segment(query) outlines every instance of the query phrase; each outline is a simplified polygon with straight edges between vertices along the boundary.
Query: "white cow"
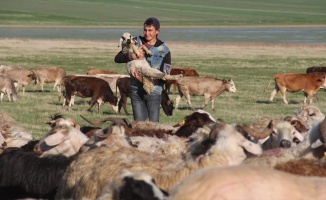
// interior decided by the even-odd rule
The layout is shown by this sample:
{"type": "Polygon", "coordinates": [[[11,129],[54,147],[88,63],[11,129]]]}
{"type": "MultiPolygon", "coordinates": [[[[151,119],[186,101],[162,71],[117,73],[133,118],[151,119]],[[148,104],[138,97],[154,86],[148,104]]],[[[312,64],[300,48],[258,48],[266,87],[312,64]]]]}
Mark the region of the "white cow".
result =
{"type": "Polygon", "coordinates": [[[213,77],[191,77],[187,76],[189,77],[183,77],[177,80],[178,91],[179,93],[177,97],[176,98],[176,106],[175,108],[177,109],[182,96],[185,96],[187,104],[193,109],[194,109],[191,104],[190,97],[191,96],[204,96],[205,98],[205,102],[203,106],[201,107],[203,108],[208,104],[208,100],[210,99],[212,104],[212,110],[215,110],[214,106],[215,98],[221,94],[225,91],[235,93],[237,90],[234,83],[232,79],[228,80],[215,78],[213,77]]]}

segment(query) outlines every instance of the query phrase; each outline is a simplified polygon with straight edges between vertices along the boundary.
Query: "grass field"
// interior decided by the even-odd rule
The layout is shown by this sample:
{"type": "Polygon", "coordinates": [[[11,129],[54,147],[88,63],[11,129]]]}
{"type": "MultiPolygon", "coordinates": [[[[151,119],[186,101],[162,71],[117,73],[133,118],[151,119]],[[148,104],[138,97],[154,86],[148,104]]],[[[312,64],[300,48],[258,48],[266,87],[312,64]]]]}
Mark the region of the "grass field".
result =
{"type": "Polygon", "coordinates": [[[149,16],[154,16],[158,18],[164,26],[189,26],[254,25],[326,25],[326,15],[325,11],[326,5],[326,0],[275,0],[271,1],[253,0],[205,0],[201,1],[195,0],[167,0],[163,1],[155,0],[125,0],[121,1],[111,0],[5,0],[0,0],[0,25],[5,26],[108,26],[137,26],[149,16]]]}
{"type": "MultiPolygon", "coordinates": [[[[216,118],[222,118],[228,123],[251,123],[260,117],[284,117],[292,114],[301,107],[303,100],[303,93],[287,93],[288,105],[284,105],[278,93],[273,103],[267,103],[274,84],[269,87],[268,93],[263,90],[274,74],[292,72],[304,73],[307,67],[312,66],[325,65],[326,45],[277,45],[255,44],[232,44],[168,43],[172,53],[173,61],[173,67],[187,67],[196,69],[201,76],[211,76],[220,78],[233,79],[239,92],[233,94],[229,93],[224,93],[216,99],[215,105],[216,111],[211,111],[210,105],[204,109],[210,112],[216,118]]],[[[6,65],[15,65],[31,69],[41,66],[57,66],[66,70],[67,74],[85,74],[88,67],[94,67],[114,70],[125,75],[125,64],[115,64],[113,59],[117,52],[116,42],[72,40],[36,40],[0,39],[0,63],[6,65]]],[[[53,84],[46,84],[45,92],[31,91],[34,85],[30,84],[24,97],[20,92],[18,102],[8,102],[6,96],[0,106],[1,112],[11,116],[28,129],[32,131],[33,135],[38,138],[50,129],[45,123],[52,114],[61,113],[74,119],[82,125],[88,125],[79,115],[94,119],[100,119],[110,116],[116,116],[108,105],[103,105],[101,114],[97,114],[95,107],[90,112],[86,112],[88,99],[76,98],[76,104],[70,112],[62,110],[62,102],[58,101],[56,92],[52,92],[53,84]]],[[[161,123],[174,124],[193,112],[188,109],[183,98],[179,110],[174,111],[174,116],[166,117],[161,109],[161,123]]],[[[313,103],[325,113],[326,97],[325,92],[319,91],[319,101],[313,103]]],[[[203,104],[203,97],[192,97],[192,103],[198,108],[203,104]]],[[[170,98],[175,99],[177,95],[173,94],[170,98]]],[[[128,108],[131,113],[131,107],[129,103],[128,108]]]]}

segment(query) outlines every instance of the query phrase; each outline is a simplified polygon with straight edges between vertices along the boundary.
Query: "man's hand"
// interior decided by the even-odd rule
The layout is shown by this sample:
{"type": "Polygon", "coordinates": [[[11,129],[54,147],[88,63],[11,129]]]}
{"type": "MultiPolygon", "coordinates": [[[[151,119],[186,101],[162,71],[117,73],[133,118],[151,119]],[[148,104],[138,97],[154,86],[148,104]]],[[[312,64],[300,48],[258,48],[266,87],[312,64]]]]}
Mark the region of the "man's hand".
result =
{"type": "Polygon", "coordinates": [[[139,81],[142,82],[143,82],[142,76],[141,75],[135,68],[131,68],[130,70],[130,74],[139,81]]]}

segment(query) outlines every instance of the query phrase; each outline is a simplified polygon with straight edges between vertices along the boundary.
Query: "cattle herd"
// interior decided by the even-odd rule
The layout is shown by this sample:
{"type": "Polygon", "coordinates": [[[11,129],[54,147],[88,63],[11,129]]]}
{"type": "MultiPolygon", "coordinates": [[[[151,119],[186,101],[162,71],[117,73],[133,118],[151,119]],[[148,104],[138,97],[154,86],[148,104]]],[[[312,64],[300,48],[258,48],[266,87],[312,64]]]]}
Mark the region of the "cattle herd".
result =
{"type": "MultiPolygon", "coordinates": [[[[240,199],[256,200],[261,199],[326,199],[326,121],[325,116],[318,107],[306,102],[306,97],[314,98],[319,88],[325,87],[325,67],[308,68],[306,74],[277,74],[271,79],[275,81],[275,87],[269,100],[271,101],[279,90],[283,100],[286,104],[285,91],[296,92],[303,91],[305,95],[304,104],[293,114],[279,118],[263,117],[250,124],[228,124],[222,119],[216,119],[208,112],[201,109],[197,110],[191,105],[190,96],[204,96],[205,100],[203,108],[211,101],[213,111],[215,98],[226,91],[233,93],[237,91],[233,80],[199,76],[197,70],[186,68],[172,69],[171,75],[183,74],[181,78],[167,81],[163,91],[161,105],[165,115],[173,115],[174,103],[169,97],[171,86],[175,85],[178,90],[175,107],[178,108],[181,99],[184,95],[187,103],[194,111],[174,125],[144,121],[131,121],[123,117],[109,117],[97,120],[91,120],[86,116],[80,116],[85,120],[85,124],[78,124],[75,119],[68,118],[60,114],[53,115],[50,120],[45,122],[49,127],[48,132],[41,139],[35,139],[30,132],[9,116],[0,112],[0,199],[23,199],[27,198],[46,199],[77,199],[144,200],[148,199],[163,200],[240,199]]],[[[44,83],[54,83],[53,90],[57,90],[59,98],[63,100],[62,108],[71,110],[74,105],[74,97],[91,98],[88,111],[96,104],[98,113],[102,103],[109,103],[116,113],[120,113],[122,107],[128,116],[127,101],[130,91],[130,77],[109,70],[89,69],[86,75],[67,75],[64,70],[56,67],[41,67],[34,70],[28,70],[20,67],[0,65],[0,82],[1,102],[5,94],[10,102],[18,99],[17,92],[22,89],[23,96],[27,85],[34,81],[33,91],[39,82],[42,92],[44,83]]]]}

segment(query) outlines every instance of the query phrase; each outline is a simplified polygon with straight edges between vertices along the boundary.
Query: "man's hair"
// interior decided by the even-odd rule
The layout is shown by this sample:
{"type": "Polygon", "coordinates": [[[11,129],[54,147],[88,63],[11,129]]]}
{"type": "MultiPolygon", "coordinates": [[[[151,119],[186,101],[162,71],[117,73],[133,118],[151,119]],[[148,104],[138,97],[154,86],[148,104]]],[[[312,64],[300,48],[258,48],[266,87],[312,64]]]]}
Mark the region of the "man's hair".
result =
{"type": "Polygon", "coordinates": [[[153,17],[151,17],[145,20],[147,21],[144,22],[144,26],[149,26],[153,25],[157,30],[160,29],[160,24],[159,20],[153,17]]]}

